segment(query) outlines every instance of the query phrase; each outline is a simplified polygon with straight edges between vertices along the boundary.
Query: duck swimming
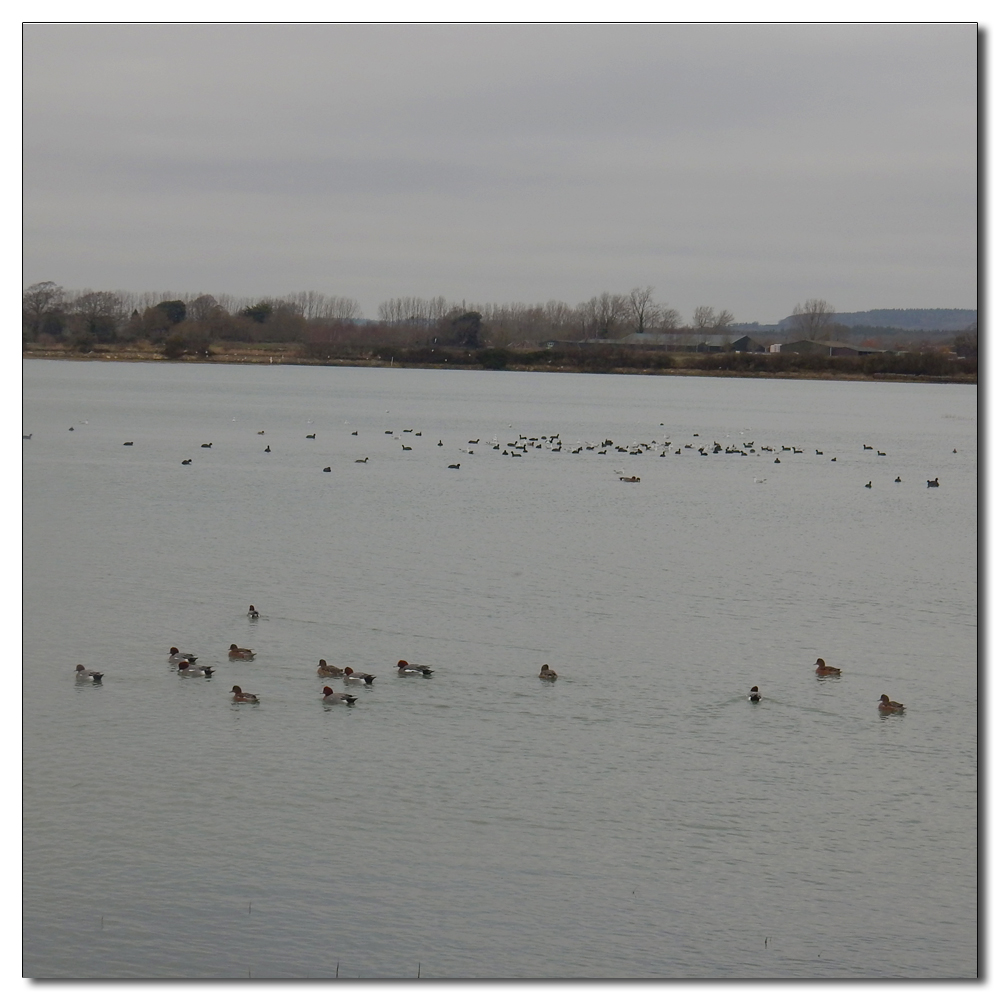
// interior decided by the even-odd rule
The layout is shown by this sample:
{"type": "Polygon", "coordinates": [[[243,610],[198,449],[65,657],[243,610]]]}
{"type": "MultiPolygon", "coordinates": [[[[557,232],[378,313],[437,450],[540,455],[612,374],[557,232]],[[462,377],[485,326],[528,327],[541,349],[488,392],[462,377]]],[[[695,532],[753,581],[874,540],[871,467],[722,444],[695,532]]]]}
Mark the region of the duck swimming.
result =
{"type": "Polygon", "coordinates": [[[828,666],[822,658],[818,658],[815,665],[815,673],[820,676],[840,676],[842,672],[840,668],[828,666]]]}
{"type": "Polygon", "coordinates": [[[240,686],[234,685],[232,689],[232,701],[239,703],[259,703],[259,699],[257,695],[243,692],[240,686]]]}
{"type": "Polygon", "coordinates": [[[433,673],[433,669],[425,665],[411,664],[404,660],[399,660],[397,664],[397,668],[399,676],[421,675],[429,678],[433,673]]]}
{"type": "Polygon", "coordinates": [[[210,677],[216,668],[211,667],[198,667],[194,666],[184,659],[178,665],[178,675],[186,677],[210,677]]]}
{"type": "Polygon", "coordinates": [[[890,700],[886,694],[882,694],[877,707],[880,712],[888,714],[899,713],[905,711],[905,706],[897,702],[890,700]]]}
{"type": "Polygon", "coordinates": [[[346,704],[350,705],[356,703],[357,697],[346,693],[338,693],[333,691],[329,686],[323,687],[323,702],[329,704],[346,704]]]}
{"type": "Polygon", "coordinates": [[[558,679],[558,674],[550,668],[548,664],[543,664],[539,674],[539,678],[548,681],[554,681],[558,679]]]}
{"type": "Polygon", "coordinates": [[[228,655],[230,659],[253,660],[255,656],[252,650],[245,648],[240,648],[235,644],[231,644],[228,655]]]}
{"type": "Polygon", "coordinates": [[[320,659],[317,669],[317,676],[339,677],[344,675],[343,669],[333,665],[329,665],[325,659],[320,659]]]}
{"type": "Polygon", "coordinates": [[[90,683],[101,683],[104,673],[85,668],[83,664],[77,664],[75,670],[75,674],[77,682],[90,683]]]}
{"type": "Polygon", "coordinates": [[[182,661],[186,661],[191,664],[195,663],[198,657],[187,654],[181,654],[177,647],[171,647],[168,662],[172,664],[178,664],[182,661]]]}
{"type": "Polygon", "coordinates": [[[761,699],[761,695],[758,686],[755,685],[751,688],[748,696],[748,700],[753,703],[758,703],[761,699]]]}
{"type": "Polygon", "coordinates": [[[354,672],[352,668],[344,668],[344,678],[345,682],[362,682],[370,686],[375,678],[375,675],[371,675],[366,673],[360,674],[354,672]]]}
{"type": "Polygon", "coordinates": [[[255,619],[259,618],[259,612],[256,611],[255,607],[251,604],[247,613],[247,617],[251,619],[255,619]]]}

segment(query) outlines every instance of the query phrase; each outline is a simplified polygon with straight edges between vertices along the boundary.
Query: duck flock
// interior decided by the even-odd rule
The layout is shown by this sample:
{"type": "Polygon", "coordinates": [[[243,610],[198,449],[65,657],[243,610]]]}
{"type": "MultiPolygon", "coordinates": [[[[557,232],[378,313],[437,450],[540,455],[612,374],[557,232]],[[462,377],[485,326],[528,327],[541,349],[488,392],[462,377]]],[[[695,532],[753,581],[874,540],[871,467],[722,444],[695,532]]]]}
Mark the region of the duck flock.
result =
{"type": "MultiPolygon", "coordinates": [[[[882,694],[877,704],[878,711],[883,715],[904,713],[905,709],[903,704],[890,700],[887,694],[882,694]]],[[[814,666],[816,677],[839,677],[843,674],[841,669],[827,664],[823,658],[818,658],[814,666]]],[[[747,701],[757,705],[763,698],[758,686],[754,685],[750,690],[747,701]]]]}
{"type": "MultiPolygon", "coordinates": [[[[180,677],[210,679],[218,668],[211,666],[197,666],[197,656],[187,653],[181,653],[177,647],[170,647],[168,662],[180,677]]],[[[338,678],[348,688],[355,685],[372,686],[377,675],[355,671],[350,667],[342,668],[328,663],[326,659],[320,658],[316,670],[317,678],[338,678]]],[[[401,658],[392,669],[401,677],[431,678],[434,668],[424,664],[413,664],[401,658]]],[[[358,698],[346,691],[337,692],[325,684],[319,697],[323,704],[352,706],[358,698]]],[[[105,672],[88,669],[82,664],[77,664],[75,671],[76,683],[102,684],[105,672]]],[[[229,691],[233,703],[260,704],[260,697],[256,694],[244,691],[237,684],[229,691]]],[[[234,643],[229,646],[228,657],[230,661],[253,661],[256,655],[254,651],[234,643]]],[[[905,706],[890,699],[883,693],[876,707],[881,714],[899,714],[905,710],[905,706]]],[[[827,664],[823,658],[818,658],[815,664],[815,674],[819,677],[840,677],[842,669],[827,664]]],[[[543,664],[538,674],[540,680],[552,683],[560,676],[547,664],[543,664]]],[[[759,704],[763,697],[758,686],[754,685],[749,691],[748,702],[759,704]]],[[[250,605],[247,617],[253,621],[261,617],[254,605],[250,605]]]]}
{"type": "MultiPolygon", "coordinates": [[[[748,441],[726,445],[714,440],[710,446],[691,441],[675,447],[674,440],[652,438],[648,441],[634,441],[626,445],[606,437],[598,441],[577,441],[572,444],[564,444],[561,433],[532,435],[517,433],[512,440],[473,438],[458,450],[469,456],[477,454],[473,446],[500,453],[500,457],[521,458],[540,452],[578,454],[590,452],[605,456],[609,452],[634,457],[653,455],[665,458],[687,454],[703,457],[720,456],[765,457],[775,464],[806,453],[806,449],[791,445],[769,445],[748,441]]],[[[321,658],[316,669],[318,678],[339,678],[346,687],[372,684],[376,676],[330,665],[321,658]]],[[[210,678],[217,668],[196,665],[197,657],[181,653],[173,646],[168,661],[182,678],[210,678]]],[[[399,676],[429,678],[434,672],[431,667],[400,660],[393,668],[399,676]]],[[[383,436],[400,443],[403,451],[414,451],[414,445],[406,443],[422,436],[422,431],[404,427],[401,434],[392,429],[384,430],[383,436]],[[401,435],[413,435],[405,440],[401,435]]],[[[337,692],[325,684],[320,699],[327,704],[353,705],[357,698],[349,693],[337,692]]],[[[78,683],[101,683],[104,674],[77,664],[75,675],[78,683]]],[[[884,714],[901,713],[905,707],[883,694],[878,704],[879,711],[884,714]]],[[[259,704],[259,697],[234,685],[231,692],[233,702],[259,704]]],[[[232,644],[228,651],[229,661],[254,660],[255,652],[232,644]]],[[[818,676],[839,676],[841,671],[818,658],[815,671],[818,676]]],[[[554,682],[559,675],[545,663],[537,676],[543,681],[554,682]]],[[[887,452],[863,442],[861,452],[873,452],[876,460],[888,457],[887,452]]],[[[614,469],[619,479],[626,483],[640,483],[638,475],[626,475],[624,469],[614,469]]],[[[758,687],[754,686],[747,697],[755,705],[763,699],[758,687]]],[[[816,456],[835,463],[838,456],[825,457],[823,449],[811,448],[816,456]]],[[[246,617],[256,621],[260,614],[251,604],[246,617]]],[[[371,456],[353,458],[354,464],[367,465],[371,456]]],[[[940,487],[939,477],[925,481],[928,488],[940,487]]],[[[448,469],[461,470],[461,462],[447,463],[448,469]]],[[[754,483],[765,483],[767,478],[754,476],[754,483]]],[[[211,449],[214,442],[204,442],[200,448],[211,449]]],[[[180,464],[190,466],[194,461],[187,457],[180,464]]],[[[317,440],[314,432],[305,435],[307,440],[317,440]]],[[[443,440],[438,438],[435,447],[445,448],[443,440]]],[[[135,441],[124,441],[123,446],[134,447],[135,441]]],[[[321,471],[330,473],[333,466],[325,466],[321,471]]],[[[864,486],[870,490],[873,485],[870,479],[864,486]]],[[[31,433],[22,435],[24,440],[31,440],[31,433]]],[[[901,476],[895,476],[894,483],[902,483],[901,476]]],[[[700,433],[691,433],[691,438],[700,438],[700,433]]],[[[263,452],[273,453],[268,444],[263,452]]],[[[360,431],[354,430],[351,435],[357,437],[360,431]]]]}
{"type": "MultiPolygon", "coordinates": [[[[714,439],[711,446],[689,442],[676,447],[673,440],[652,438],[648,441],[633,441],[628,444],[616,443],[612,438],[602,438],[600,442],[578,440],[573,443],[564,443],[561,433],[532,435],[517,433],[512,440],[504,441],[495,436],[487,441],[480,437],[468,440],[468,445],[499,452],[501,457],[521,458],[540,451],[555,454],[564,452],[574,455],[590,452],[605,456],[609,452],[634,457],[653,455],[663,458],[682,455],[688,452],[704,457],[719,455],[769,458],[772,464],[782,464],[782,454],[786,457],[805,454],[807,449],[791,445],[759,445],[754,441],[743,441],[739,444],[722,444],[714,439]]],[[[407,444],[395,430],[389,429],[383,433],[400,443],[403,451],[413,451],[413,444],[407,444]]],[[[641,476],[626,475],[624,469],[615,469],[620,481],[630,483],[641,483],[641,476]]],[[[874,451],[877,458],[887,458],[889,453],[864,442],[861,452],[874,451]]],[[[406,427],[401,433],[421,437],[423,432],[406,427]]],[[[472,447],[459,447],[460,451],[472,457],[476,452],[472,447]]],[[[370,455],[353,460],[358,464],[368,464],[370,455]]],[[[461,462],[447,464],[448,469],[461,470],[461,462]]],[[[939,487],[939,480],[926,480],[927,487],[939,487]]],[[[812,448],[816,456],[825,457],[823,450],[812,448]]],[[[764,483],[767,479],[755,477],[754,483],[764,483]]],[[[444,440],[438,439],[436,447],[444,447],[444,440]]],[[[837,462],[837,456],[830,456],[828,461],[837,462]]],[[[331,472],[333,467],[327,466],[322,471],[331,472]]],[[[902,483],[901,477],[897,476],[893,482],[902,483]]],[[[872,489],[871,479],[864,487],[872,489]]],[[[698,438],[700,433],[692,433],[691,437],[698,438]]],[[[357,436],[359,431],[351,431],[352,435],[357,436]]],[[[315,434],[306,436],[316,439],[315,434]]]]}
{"type": "MultiPolygon", "coordinates": [[[[604,456],[610,452],[635,457],[651,454],[663,458],[682,455],[688,452],[704,457],[719,455],[749,457],[766,457],[774,464],[781,464],[783,457],[806,454],[807,449],[792,445],[759,445],[754,441],[743,441],[739,444],[722,444],[714,439],[711,446],[689,442],[675,448],[672,440],[652,438],[648,441],[633,441],[628,444],[616,443],[610,438],[603,438],[600,442],[578,440],[574,443],[564,444],[561,433],[528,435],[519,433],[506,443],[496,436],[484,441],[482,436],[468,440],[468,446],[477,446],[500,453],[501,457],[522,458],[540,451],[558,454],[564,451],[573,455],[591,452],[604,456]]],[[[422,436],[422,431],[404,427],[400,433],[393,429],[384,430],[383,435],[400,444],[403,452],[414,451],[414,445],[406,443],[422,436]],[[404,440],[400,434],[413,436],[404,440]]],[[[624,469],[614,469],[621,482],[640,483],[642,478],[634,474],[626,475],[624,469]]],[[[888,453],[863,442],[861,452],[874,451],[877,458],[887,458],[888,453]]],[[[926,480],[927,488],[936,488],[940,485],[938,476],[926,480]]],[[[476,454],[473,448],[462,446],[457,449],[470,457],[476,454]]],[[[367,465],[371,456],[353,458],[355,464],[367,465]]],[[[461,470],[461,462],[448,462],[447,469],[461,470]]],[[[826,458],[824,450],[813,448],[814,455],[826,458]]],[[[181,461],[182,466],[191,466],[194,460],[189,457],[181,461]]],[[[754,476],[754,484],[766,483],[766,478],[754,476]]],[[[323,466],[322,473],[332,473],[333,465],[323,466]]],[[[214,442],[203,442],[200,448],[211,449],[214,442]]],[[[317,434],[313,432],[305,435],[307,440],[316,440],[317,434]]],[[[23,441],[30,441],[33,433],[22,434],[23,441]]],[[[135,441],[123,441],[123,446],[134,447],[135,441]]],[[[272,451],[269,443],[262,451],[270,455],[272,451]]],[[[868,489],[873,489],[873,480],[863,484],[868,489]]],[[[445,447],[443,440],[439,438],[436,447],[445,447]]],[[[897,475],[893,483],[902,483],[901,477],[897,475]]],[[[829,462],[837,462],[837,456],[830,456],[829,462]]],[[[699,438],[700,433],[692,433],[690,437],[699,438]]],[[[258,430],[257,435],[265,435],[265,430],[258,430]]],[[[351,435],[357,437],[360,431],[354,430],[351,435]]]]}

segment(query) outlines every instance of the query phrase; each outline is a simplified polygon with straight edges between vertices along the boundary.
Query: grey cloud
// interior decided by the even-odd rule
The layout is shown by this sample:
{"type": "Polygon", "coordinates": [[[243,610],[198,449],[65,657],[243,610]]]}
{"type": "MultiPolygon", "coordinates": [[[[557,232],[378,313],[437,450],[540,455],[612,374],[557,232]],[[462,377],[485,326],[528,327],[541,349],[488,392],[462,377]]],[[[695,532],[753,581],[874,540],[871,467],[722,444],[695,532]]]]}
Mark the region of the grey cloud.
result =
{"type": "Polygon", "coordinates": [[[208,287],[244,294],[310,285],[360,298],[371,315],[379,299],[400,293],[485,299],[584,298],[602,289],[650,282],[685,311],[704,300],[733,308],[741,318],[775,319],[805,296],[827,296],[842,310],[886,305],[969,305],[976,291],[976,35],[970,25],[267,26],[35,25],[25,35],[25,261],[27,281],[48,277],[76,286],[208,287]],[[254,233],[267,235],[268,245],[246,245],[254,233]]]}

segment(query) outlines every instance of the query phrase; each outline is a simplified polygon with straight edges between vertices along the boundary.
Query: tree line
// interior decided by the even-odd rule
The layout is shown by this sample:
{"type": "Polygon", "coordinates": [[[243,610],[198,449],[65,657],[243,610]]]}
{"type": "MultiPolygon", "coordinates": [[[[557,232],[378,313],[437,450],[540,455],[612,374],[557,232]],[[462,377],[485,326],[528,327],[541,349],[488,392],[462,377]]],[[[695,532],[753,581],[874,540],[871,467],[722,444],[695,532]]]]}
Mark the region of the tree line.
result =
{"type": "MultiPolygon", "coordinates": [[[[637,287],[626,294],[603,292],[576,306],[555,299],[542,304],[508,303],[458,304],[444,298],[394,297],[379,303],[377,320],[365,320],[356,299],[310,291],[257,299],[224,295],[107,291],[68,291],[53,281],[43,281],[24,289],[22,305],[23,343],[64,343],[83,351],[96,345],[146,341],[152,344],[183,345],[186,353],[204,353],[211,342],[320,343],[359,346],[374,344],[424,345],[437,343],[472,348],[525,346],[549,340],[614,340],[633,332],[684,330],[678,311],[653,299],[653,286],[637,287]]],[[[686,328],[700,332],[724,332],[734,320],[732,312],[699,305],[686,328]]]]}
{"type": "MultiPolygon", "coordinates": [[[[332,357],[339,351],[448,347],[470,350],[529,350],[543,343],[616,342],[630,334],[689,333],[692,343],[707,335],[737,338],[732,311],[698,305],[686,325],[677,310],[655,299],[653,286],[638,286],[625,293],[603,292],[575,306],[554,299],[542,304],[449,302],[445,298],[395,297],[379,303],[377,320],[364,320],[359,303],[351,297],[304,291],[278,297],[242,298],[226,295],[107,291],[68,291],[51,280],[25,288],[22,301],[23,343],[61,344],[86,353],[97,346],[146,342],[162,350],[167,357],[209,354],[212,343],[302,344],[305,356],[332,357]]],[[[850,334],[849,329],[834,322],[835,308],[823,299],[811,299],[794,307],[791,324],[782,339],[834,340],[850,334]]],[[[978,356],[978,332],[971,329],[955,336],[955,346],[964,357],[978,356]]]]}

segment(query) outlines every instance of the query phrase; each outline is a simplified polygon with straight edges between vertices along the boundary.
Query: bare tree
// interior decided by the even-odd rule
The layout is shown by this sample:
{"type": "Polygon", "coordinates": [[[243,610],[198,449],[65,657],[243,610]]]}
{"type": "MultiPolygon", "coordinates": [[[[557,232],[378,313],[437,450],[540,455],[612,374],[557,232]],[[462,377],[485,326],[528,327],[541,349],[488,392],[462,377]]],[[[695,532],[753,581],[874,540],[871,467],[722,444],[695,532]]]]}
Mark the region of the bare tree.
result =
{"type": "Polygon", "coordinates": [[[29,286],[22,294],[22,305],[23,331],[26,339],[36,340],[41,331],[45,317],[61,309],[64,303],[64,289],[53,281],[45,281],[29,286]]]}
{"type": "Polygon", "coordinates": [[[627,298],[622,295],[603,292],[600,296],[596,296],[579,307],[584,326],[592,337],[606,339],[618,337],[622,325],[628,318],[629,308],[627,298]]]}
{"type": "Polygon", "coordinates": [[[805,339],[821,340],[830,338],[833,333],[833,319],[835,312],[833,305],[821,299],[811,299],[806,301],[804,305],[797,304],[792,315],[792,330],[805,339]]]}
{"type": "Polygon", "coordinates": [[[711,331],[722,332],[734,321],[734,315],[728,310],[722,309],[717,313],[714,308],[706,306],[698,306],[693,313],[692,327],[701,331],[711,331]]]}
{"type": "Polygon", "coordinates": [[[360,317],[361,312],[359,303],[355,299],[341,296],[332,296],[312,291],[293,293],[285,297],[285,301],[293,303],[301,310],[301,315],[307,320],[352,320],[360,317]]]}
{"type": "Polygon", "coordinates": [[[675,330],[679,327],[681,318],[679,312],[675,309],[663,306],[658,309],[656,321],[657,328],[666,331],[670,331],[675,330]]]}
{"type": "Polygon", "coordinates": [[[72,312],[83,332],[112,339],[116,334],[119,326],[127,316],[126,307],[118,293],[106,291],[86,291],[78,296],[72,303],[72,312]]]}
{"type": "Polygon", "coordinates": [[[717,320],[716,314],[714,308],[707,306],[698,306],[694,311],[692,321],[692,327],[701,331],[712,329],[716,326],[717,320]]]}
{"type": "Polygon", "coordinates": [[[565,302],[556,300],[549,300],[543,308],[545,321],[551,332],[560,332],[567,331],[575,326],[577,320],[576,311],[565,302]]]}
{"type": "Polygon", "coordinates": [[[379,304],[378,317],[380,321],[390,324],[428,325],[439,322],[447,316],[450,310],[459,307],[455,306],[449,307],[445,299],[441,296],[428,300],[416,297],[409,296],[389,299],[379,304]]]}
{"type": "Polygon", "coordinates": [[[629,293],[627,302],[630,318],[636,333],[645,332],[647,325],[655,325],[657,308],[652,300],[653,286],[646,286],[645,288],[635,287],[629,293]]]}

